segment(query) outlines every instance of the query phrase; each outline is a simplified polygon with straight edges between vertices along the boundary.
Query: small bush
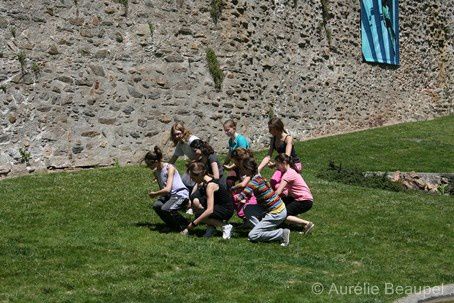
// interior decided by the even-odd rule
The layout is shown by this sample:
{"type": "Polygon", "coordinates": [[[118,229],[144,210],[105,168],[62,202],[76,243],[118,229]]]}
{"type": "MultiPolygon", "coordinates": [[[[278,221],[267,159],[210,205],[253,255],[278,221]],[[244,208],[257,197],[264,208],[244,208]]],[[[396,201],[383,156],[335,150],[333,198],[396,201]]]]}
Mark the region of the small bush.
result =
{"type": "Polygon", "coordinates": [[[11,27],[10,30],[10,32],[13,38],[16,38],[16,28],[15,27],[11,27]]]}
{"type": "Polygon", "coordinates": [[[7,87],[5,85],[1,85],[0,88],[0,90],[4,92],[5,94],[7,90],[7,87]]]}
{"type": "Polygon", "coordinates": [[[122,43],[124,40],[123,35],[122,37],[121,33],[117,32],[115,35],[115,38],[118,43],[122,43]]]}
{"type": "Polygon", "coordinates": [[[35,62],[33,62],[32,65],[31,70],[32,68],[32,72],[36,75],[34,76],[38,76],[40,74],[41,70],[40,66],[35,62]]]}
{"type": "Polygon", "coordinates": [[[354,168],[344,168],[341,164],[337,165],[332,161],[330,161],[326,170],[321,172],[317,174],[319,177],[326,180],[364,187],[376,188],[381,189],[398,192],[406,190],[401,184],[390,181],[387,177],[386,173],[382,176],[370,176],[366,177],[362,171],[358,169],[354,168]]]}
{"type": "Polygon", "coordinates": [[[122,4],[124,6],[125,12],[125,17],[129,16],[128,15],[128,9],[129,5],[128,0],[118,0],[118,3],[122,4]]]}
{"type": "Polygon", "coordinates": [[[323,28],[324,28],[329,47],[331,48],[332,44],[332,35],[331,31],[328,27],[328,22],[332,17],[328,0],[321,0],[322,10],[322,20],[323,18],[322,24],[323,28]]]}
{"type": "Polygon", "coordinates": [[[330,7],[329,4],[328,0],[321,0],[322,10],[322,16],[324,23],[327,23],[328,20],[331,19],[330,7]]]}
{"type": "Polygon", "coordinates": [[[211,2],[211,6],[210,13],[212,20],[216,25],[220,17],[222,8],[222,0],[212,0],[211,2]]]}
{"type": "Polygon", "coordinates": [[[442,195],[454,195],[454,176],[446,175],[441,177],[448,179],[448,182],[449,183],[440,185],[437,190],[442,195]]]}
{"type": "Polygon", "coordinates": [[[149,28],[151,37],[153,37],[154,31],[155,29],[153,24],[152,23],[148,23],[149,28]]]}
{"type": "Polygon", "coordinates": [[[31,153],[29,152],[25,149],[19,148],[19,152],[21,157],[20,161],[21,163],[25,163],[26,165],[30,165],[29,160],[30,162],[31,157],[31,153]]]}
{"type": "Polygon", "coordinates": [[[208,48],[206,52],[206,57],[208,65],[209,71],[213,79],[215,86],[215,88],[219,91],[221,90],[222,84],[224,77],[223,71],[220,68],[215,52],[210,48],[208,48]]]}
{"type": "Polygon", "coordinates": [[[271,104],[270,103],[269,108],[267,113],[268,119],[271,119],[275,117],[273,105],[271,104]]]}
{"type": "Polygon", "coordinates": [[[16,55],[16,57],[20,64],[21,69],[21,73],[24,74],[25,72],[26,56],[25,52],[22,51],[20,52],[16,55]]]}

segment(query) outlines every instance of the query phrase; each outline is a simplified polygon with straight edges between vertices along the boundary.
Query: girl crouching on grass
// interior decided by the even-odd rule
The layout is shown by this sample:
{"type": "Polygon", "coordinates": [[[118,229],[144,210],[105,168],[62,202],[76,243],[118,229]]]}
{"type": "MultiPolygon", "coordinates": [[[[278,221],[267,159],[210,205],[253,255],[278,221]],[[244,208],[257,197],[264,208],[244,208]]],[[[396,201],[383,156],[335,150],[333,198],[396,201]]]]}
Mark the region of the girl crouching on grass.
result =
{"type": "Polygon", "coordinates": [[[281,195],[285,190],[288,194],[282,198],[286,206],[287,214],[286,223],[294,224],[303,227],[304,234],[307,234],[311,232],[314,226],[312,222],[304,220],[298,217],[297,216],[310,210],[313,204],[313,197],[309,188],[301,175],[294,169],[293,165],[294,165],[289,156],[285,154],[280,154],[275,158],[277,169],[282,173],[282,177],[280,183],[276,185],[276,194],[281,195]]]}
{"type": "Polygon", "coordinates": [[[284,222],[287,216],[286,208],[284,203],[268,184],[264,178],[258,173],[257,164],[253,158],[248,158],[240,165],[244,175],[251,177],[251,179],[243,190],[239,195],[239,199],[244,201],[248,197],[254,194],[259,205],[248,205],[245,209],[246,216],[255,227],[249,232],[248,237],[250,241],[280,241],[282,246],[288,246],[290,239],[290,229],[277,228],[280,224],[284,222]]]}
{"type": "Polygon", "coordinates": [[[192,162],[189,165],[187,170],[192,180],[196,183],[196,187],[193,192],[195,193],[191,196],[193,210],[196,217],[182,232],[185,236],[192,229],[202,222],[208,225],[208,227],[204,237],[210,237],[216,233],[216,227],[221,227],[222,229],[224,239],[230,239],[232,230],[232,225],[226,223],[232,216],[234,212],[233,204],[231,195],[223,184],[213,178],[213,176],[208,174],[205,164],[201,162],[192,162]]]}
{"type": "Polygon", "coordinates": [[[162,220],[166,223],[167,227],[174,230],[181,231],[187,226],[188,221],[177,211],[184,208],[188,202],[189,196],[189,191],[183,183],[179,174],[175,167],[171,164],[162,162],[162,153],[159,147],[155,146],[154,148],[154,152],[148,152],[145,156],[145,163],[154,173],[159,185],[160,190],[156,191],[149,191],[148,195],[152,198],[159,197],[153,205],[154,210],[162,220]]]}
{"type": "Polygon", "coordinates": [[[254,158],[251,150],[242,148],[238,148],[232,151],[231,159],[233,160],[233,164],[230,175],[227,179],[227,184],[233,196],[234,205],[238,217],[243,219],[243,225],[248,226],[247,218],[244,213],[244,210],[247,205],[256,205],[257,203],[255,196],[253,194],[249,197],[247,197],[242,202],[238,197],[238,193],[240,193],[248,183],[252,177],[248,176],[242,176],[240,168],[242,162],[243,162],[250,157],[254,158]]]}

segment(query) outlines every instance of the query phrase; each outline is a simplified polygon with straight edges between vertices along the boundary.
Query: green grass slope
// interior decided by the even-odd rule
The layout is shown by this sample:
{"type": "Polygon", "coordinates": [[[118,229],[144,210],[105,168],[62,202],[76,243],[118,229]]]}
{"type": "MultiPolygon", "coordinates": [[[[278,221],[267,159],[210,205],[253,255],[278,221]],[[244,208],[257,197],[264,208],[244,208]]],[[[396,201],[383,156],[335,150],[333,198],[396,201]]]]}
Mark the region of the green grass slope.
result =
{"type": "MultiPolygon", "coordinates": [[[[314,194],[315,204],[305,217],[317,224],[313,234],[306,237],[292,232],[290,246],[285,248],[276,243],[253,244],[248,242],[245,234],[237,232],[230,241],[159,233],[160,221],[150,208],[152,201],[146,195],[147,189],[156,185],[151,183],[151,172],[143,167],[113,168],[67,173],[30,176],[0,181],[0,302],[325,302],[390,302],[406,294],[395,287],[419,287],[454,283],[453,234],[454,201],[452,197],[431,195],[417,192],[391,192],[324,181],[315,177],[318,171],[325,168],[329,159],[366,170],[436,171],[453,172],[454,118],[448,117],[426,122],[400,125],[299,143],[297,147],[305,165],[304,175],[314,194]],[[320,295],[311,289],[320,282],[324,289],[320,295]],[[357,285],[363,290],[356,293],[351,288],[357,285]]],[[[203,227],[198,227],[198,234],[203,233],[203,227]]]]}

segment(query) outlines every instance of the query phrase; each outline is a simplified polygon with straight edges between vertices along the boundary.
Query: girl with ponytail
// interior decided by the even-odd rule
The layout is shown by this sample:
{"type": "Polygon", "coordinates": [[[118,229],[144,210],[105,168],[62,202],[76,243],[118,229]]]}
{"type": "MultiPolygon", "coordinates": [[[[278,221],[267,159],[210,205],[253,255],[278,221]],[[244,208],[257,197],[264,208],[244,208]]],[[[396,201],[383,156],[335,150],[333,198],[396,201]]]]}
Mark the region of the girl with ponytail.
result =
{"type": "Polygon", "coordinates": [[[178,211],[185,208],[188,202],[189,196],[189,191],[183,183],[177,169],[171,164],[162,162],[162,150],[156,145],[153,152],[149,151],[145,156],[144,160],[147,166],[153,171],[160,188],[158,191],[149,191],[148,194],[151,198],[158,197],[158,198],[152,207],[157,214],[166,224],[169,228],[178,231],[182,231],[187,226],[188,222],[178,211]]]}

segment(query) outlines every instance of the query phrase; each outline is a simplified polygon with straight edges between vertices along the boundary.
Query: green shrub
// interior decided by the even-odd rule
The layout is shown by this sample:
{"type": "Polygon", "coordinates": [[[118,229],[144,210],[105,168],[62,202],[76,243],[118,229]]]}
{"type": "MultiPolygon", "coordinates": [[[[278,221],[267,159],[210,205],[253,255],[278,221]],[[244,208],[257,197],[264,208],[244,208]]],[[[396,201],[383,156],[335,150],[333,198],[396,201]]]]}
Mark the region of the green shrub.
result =
{"type": "Polygon", "coordinates": [[[448,179],[448,182],[449,183],[440,185],[437,189],[440,195],[454,195],[454,176],[448,175],[443,175],[441,176],[448,179]]]}
{"type": "Polygon", "coordinates": [[[15,27],[11,27],[10,30],[11,34],[13,38],[16,38],[16,28],[15,27]]]}
{"type": "Polygon", "coordinates": [[[217,24],[218,21],[220,17],[222,8],[222,0],[212,0],[211,3],[211,5],[210,14],[215,24],[217,24]]]}
{"type": "Polygon", "coordinates": [[[337,165],[332,161],[330,161],[326,170],[318,173],[317,176],[325,180],[337,182],[364,187],[377,188],[397,192],[406,190],[401,184],[393,182],[387,178],[387,172],[381,176],[365,176],[361,170],[354,168],[344,168],[341,164],[337,165]]]}
{"type": "Polygon", "coordinates": [[[21,73],[24,74],[25,72],[26,56],[25,52],[22,51],[20,52],[16,55],[16,57],[20,64],[21,69],[21,73]]]}
{"type": "Polygon", "coordinates": [[[129,16],[128,15],[128,9],[129,5],[128,0],[118,0],[118,3],[122,4],[124,6],[125,12],[125,17],[129,16]]]}
{"type": "Polygon", "coordinates": [[[155,29],[153,24],[149,22],[148,24],[150,32],[151,37],[153,37],[154,33],[154,31],[155,29]]]}
{"type": "Polygon", "coordinates": [[[275,117],[274,109],[272,104],[271,105],[270,103],[269,108],[267,113],[268,119],[271,119],[275,117]]]}
{"type": "Polygon", "coordinates": [[[328,0],[321,0],[322,10],[322,17],[324,21],[324,23],[327,23],[328,20],[331,19],[330,6],[328,0]]]}
{"type": "Polygon", "coordinates": [[[1,85],[0,88],[0,90],[4,92],[5,94],[7,90],[7,89],[5,85],[1,85]]]}
{"type": "Polygon", "coordinates": [[[40,74],[41,70],[40,66],[35,62],[33,62],[32,65],[31,70],[32,68],[32,72],[36,75],[34,76],[38,76],[40,74]]]}
{"type": "Polygon", "coordinates": [[[208,65],[209,71],[213,79],[215,86],[215,88],[219,91],[221,90],[222,84],[224,78],[224,74],[220,68],[215,52],[210,48],[208,48],[206,52],[206,57],[208,65]]]}
{"type": "Polygon", "coordinates": [[[122,35],[120,35],[122,34],[118,32],[115,34],[115,38],[118,43],[122,43],[124,40],[122,35]]]}
{"type": "Polygon", "coordinates": [[[322,24],[323,28],[324,28],[329,47],[331,48],[332,44],[332,35],[331,31],[328,27],[328,22],[332,17],[328,0],[321,0],[322,10],[322,20],[323,18],[322,24]]]}
{"type": "Polygon", "coordinates": [[[23,163],[27,163],[25,164],[30,165],[29,160],[30,162],[31,157],[31,153],[29,152],[25,149],[19,148],[19,151],[21,158],[20,162],[23,163]]]}

